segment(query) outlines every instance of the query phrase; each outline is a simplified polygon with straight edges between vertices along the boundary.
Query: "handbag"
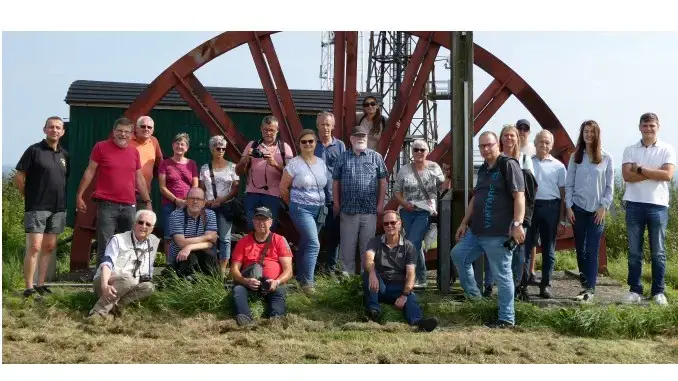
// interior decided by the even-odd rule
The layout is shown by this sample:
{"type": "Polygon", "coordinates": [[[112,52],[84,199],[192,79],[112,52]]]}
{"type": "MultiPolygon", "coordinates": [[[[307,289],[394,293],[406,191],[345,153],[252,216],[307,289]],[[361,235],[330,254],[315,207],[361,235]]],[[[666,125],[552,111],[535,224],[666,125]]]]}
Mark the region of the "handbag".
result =
{"type": "MultiPolygon", "coordinates": [[[[318,225],[319,224],[324,224],[329,211],[327,206],[323,203],[320,208],[317,220],[318,225]]],[[[309,164],[305,161],[304,161],[315,180],[317,188],[317,191],[319,195],[319,199],[322,198],[322,197],[319,190],[319,184],[317,178],[313,172],[309,164]]],[[[303,157],[302,160],[303,162],[303,157]]]]}

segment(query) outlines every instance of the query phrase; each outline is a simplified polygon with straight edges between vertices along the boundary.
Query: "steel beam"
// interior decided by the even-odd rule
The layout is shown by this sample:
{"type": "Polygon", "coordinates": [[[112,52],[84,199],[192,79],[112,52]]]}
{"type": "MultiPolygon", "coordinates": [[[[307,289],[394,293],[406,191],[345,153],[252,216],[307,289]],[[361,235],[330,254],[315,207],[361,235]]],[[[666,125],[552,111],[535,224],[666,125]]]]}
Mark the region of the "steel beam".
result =
{"type": "Polygon", "coordinates": [[[350,143],[348,139],[350,135],[350,131],[346,134],[344,122],[345,117],[344,112],[345,78],[345,64],[346,32],[340,31],[335,31],[334,55],[333,111],[335,118],[335,123],[334,136],[349,145],[350,143]]]}
{"type": "Polygon", "coordinates": [[[351,133],[350,132],[356,124],[356,109],[357,87],[358,32],[346,32],[346,70],[344,100],[344,131],[351,133]]]}

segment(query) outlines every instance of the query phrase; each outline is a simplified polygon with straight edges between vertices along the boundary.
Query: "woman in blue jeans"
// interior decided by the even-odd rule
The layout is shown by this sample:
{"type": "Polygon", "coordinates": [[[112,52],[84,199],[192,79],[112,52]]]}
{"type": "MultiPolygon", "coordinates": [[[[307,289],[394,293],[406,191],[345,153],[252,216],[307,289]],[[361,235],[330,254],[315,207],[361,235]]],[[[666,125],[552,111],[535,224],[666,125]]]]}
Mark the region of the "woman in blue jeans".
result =
{"type": "Polygon", "coordinates": [[[422,243],[426,233],[429,229],[429,216],[437,214],[437,193],[439,189],[445,189],[449,184],[450,179],[446,179],[440,167],[437,163],[425,160],[429,151],[427,143],[421,139],[412,142],[412,154],[413,160],[411,164],[402,167],[398,173],[394,187],[394,196],[399,205],[399,211],[406,234],[406,238],[414,245],[416,254],[416,270],[415,288],[425,288],[427,280],[425,258],[422,249],[422,243]]]}
{"type": "Polygon", "coordinates": [[[290,160],[286,166],[280,184],[280,196],[289,206],[289,215],[299,234],[299,249],[296,255],[297,271],[297,279],[305,293],[312,294],[314,290],[314,271],[320,247],[318,233],[327,214],[325,195],[324,190],[329,178],[324,161],[314,155],[317,139],[315,132],[309,129],[304,129],[301,134],[299,141],[300,155],[290,160]]]}
{"type": "Polygon", "coordinates": [[[206,197],[206,207],[215,211],[217,219],[218,235],[219,244],[218,251],[219,253],[218,258],[222,274],[226,274],[231,252],[231,231],[232,221],[227,218],[226,209],[230,201],[238,195],[239,177],[235,172],[235,164],[226,160],[224,156],[226,150],[227,142],[222,135],[216,135],[209,139],[209,147],[212,157],[209,163],[203,165],[199,172],[200,187],[205,191],[206,197]]]}
{"type": "Polygon", "coordinates": [[[613,200],[614,180],[613,160],[610,154],[601,148],[600,127],[594,120],[586,120],[581,126],[575,154],[571,157],[568,167],[565,191],[567,220],[573,225],[577,259],[580,275],[580,279],[583,289],[575,298],[580,301],[589,302],[594,296],[598,270],[598,253],[603,232],[605,215],[613,200]]]}

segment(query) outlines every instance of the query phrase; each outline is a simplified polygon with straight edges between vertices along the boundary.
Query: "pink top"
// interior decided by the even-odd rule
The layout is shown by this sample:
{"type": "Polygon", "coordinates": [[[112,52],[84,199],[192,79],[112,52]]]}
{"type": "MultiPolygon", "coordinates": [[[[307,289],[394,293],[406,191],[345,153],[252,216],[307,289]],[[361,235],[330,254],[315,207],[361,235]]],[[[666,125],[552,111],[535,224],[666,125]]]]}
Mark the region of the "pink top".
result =
{"type": "MultiPolygon", "coordinates": [[[[171,158],[163,160],[160,164],[158,171],[158,175],[166,175],[166,187],[174,196],[180,199],[185,199],[191,187],[193,178],[198,178],[198,169],[195,161],[188,159],[188,163],[182,164],[178,163],[171,158]]],[[[172,204],[172,201],[162,196],[162,204],[172,204]]]]}
{"type": "MultiPolygon", "coordinates": [[[[282,172],[270,166],[264,158],[252,158],[250,168],[247,173],[247,180],[246,193],[254,193],[270,195],[271,196],[280,197],[279,185],[282,177],[282,172]],[[266,184],[268,189],[263,189],[266,184]]],[[[257,147],[263,154],[272,153],[275,160],[279,165],[283,165],[282,157],[277,144],[272,147],[266,146],[263,142],[257,147]]],[[[287,163],[293,156],[292,150],[288,144],[284,142],[285,154],[287,163]]],[[[243,152],[247,152],[252,146],[254,142],[250,141],[243,152]]]]}

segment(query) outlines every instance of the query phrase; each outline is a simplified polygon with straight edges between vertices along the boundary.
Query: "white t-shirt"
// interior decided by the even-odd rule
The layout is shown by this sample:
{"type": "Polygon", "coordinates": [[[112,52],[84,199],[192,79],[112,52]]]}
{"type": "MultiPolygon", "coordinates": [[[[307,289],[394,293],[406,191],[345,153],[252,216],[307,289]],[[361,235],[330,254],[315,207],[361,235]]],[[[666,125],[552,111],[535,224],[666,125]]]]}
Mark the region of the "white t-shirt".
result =
{"type": "MultiPolygon", "coordinates": [[[[647,147],[643,146],[641,141],[625,148],[622,161],[622,165],[629,163],[635,163],[639,166],[654,169],[659,169],[665,164],[671,164],[676,165],[676,154],[673,146],[658,140],[654,145],[647,147]]],[[[669,182],[649,179],[643,181],[631,183],[626,183],[626,188],[623,199],[626,201],[655,204],[668,207],[669,203],[669,182]]]]}
{"type": "Polygon", "coordinates": [[[534,144],[530,142],[528,142],[524,145],[526,146],[521,147],[521,152],[527,155],[529,156],[527,157],[533,157],[531,156],[536,155],[536,148],[534,144]]]}
{"type": "Polygon", "coordinates": [[[533,164],[532,159],[531,160],[532,155],[528,155],[524,153],[521,152],[520,157],[518,161],[521,169],[525,169],[528,170],[534,174],[534,168],[533,164]]]}
{"type": "MultiPolygon", "coordinates": [[[[231,187],[234,181],[238,181],[239,177],[235,172],[235,166],[232,162],[228,162],[225,168],[213,168],[217,192],[217,197],[222,197],[226,195],[231,191],[231,187]]],[[[204,183],[206,191],[206,200],[214,200],[213,189],[208,164],[205,164],[200,168],[199,179],[204,183]]]]}

